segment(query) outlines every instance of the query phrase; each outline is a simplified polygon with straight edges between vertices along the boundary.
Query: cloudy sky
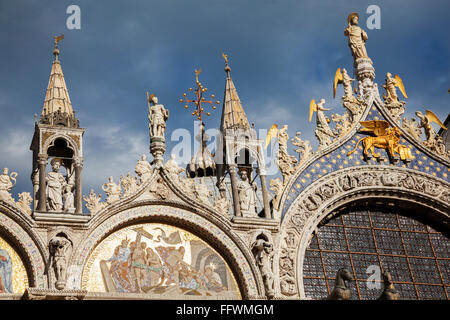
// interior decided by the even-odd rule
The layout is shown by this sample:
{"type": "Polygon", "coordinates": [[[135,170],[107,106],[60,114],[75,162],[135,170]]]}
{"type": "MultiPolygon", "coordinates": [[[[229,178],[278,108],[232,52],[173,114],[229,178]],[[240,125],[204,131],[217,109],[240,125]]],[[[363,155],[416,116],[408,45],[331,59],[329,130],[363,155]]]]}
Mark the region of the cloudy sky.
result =
{"type": "MultiPolygon", "coordinates": [[[[146,91],[154,92],[170,111],[170,118],[167,124],[166,140],[170,140],[173,131],[181,127],[193,132],[193,118],[178,101],[184,91],[194,86],[194,69],[203,68],[200,81],[222,101],[225,82],[224,62],[220,54],[225,51],[229,56],[231,74],[248,117],[258,129],[268,129],[273,123],[288,124],[291,138],[298,130],[315,145],[314,123],[307,123],[308,105],[311,98],[326,98],[326,106],[333,108],[333,113],[344,113],[339,100],[332,97],[332,80],[337,66],[352,70],[352,58],[343,33],[348,13],[355,11],[360,14],[360,25],[368,32],[367,51],[373,61],[380,90],[387,72],[401,75],[408,95],[406,116],[411,117],[415,111],[431,108],[443,121],[449,113],[450,63],[450,42],[448,34],[450,27],[450,1],[441,0],[426,1],[420,0],[397,1],[333,0],[290,1],[286,0],[225,0],[65,1],[0,0],[0,166],[20,173],[12,194],[32,190],[30,177],[33,154],[29,149],[34,129],[34,114],[40,114],[51,68],[53,44],[53,36],[64,33],[65,38],[60,45],[60,59],[71,99],[81,126],[85,128],[84,147],[83,194],[93,188],[99,193],[101,184],[112,174],[117,182],[119,175],[133,172],[139,155],[149,153],[149,144],[146,91]],[[66,28],[67,6],[77,4],[81,10],[81,30],[70,30],[66,28]],[[374,4],[381,8],[381,29],[369,30],[366,25],[368,6],[374,4]]],[[[221,106],[205,121],[207,128],[219,127],[221,106]]],[[[168,151],[178,142],[168,141],[168,151]]],[[[343,96],[341,87],[336,96],[343,96]]]]}

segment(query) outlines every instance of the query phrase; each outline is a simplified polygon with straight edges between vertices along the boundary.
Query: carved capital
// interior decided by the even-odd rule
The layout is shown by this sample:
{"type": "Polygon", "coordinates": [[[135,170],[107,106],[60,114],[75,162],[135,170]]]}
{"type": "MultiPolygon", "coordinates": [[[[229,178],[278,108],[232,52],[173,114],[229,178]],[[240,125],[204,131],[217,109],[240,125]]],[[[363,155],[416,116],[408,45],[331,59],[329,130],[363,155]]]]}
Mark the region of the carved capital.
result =
{"type": "Polygon", "coordinates": [[[41,165],[47,165],[48,161],[48,155],[46,154],[38,154],[38,164],[41,165]]]}

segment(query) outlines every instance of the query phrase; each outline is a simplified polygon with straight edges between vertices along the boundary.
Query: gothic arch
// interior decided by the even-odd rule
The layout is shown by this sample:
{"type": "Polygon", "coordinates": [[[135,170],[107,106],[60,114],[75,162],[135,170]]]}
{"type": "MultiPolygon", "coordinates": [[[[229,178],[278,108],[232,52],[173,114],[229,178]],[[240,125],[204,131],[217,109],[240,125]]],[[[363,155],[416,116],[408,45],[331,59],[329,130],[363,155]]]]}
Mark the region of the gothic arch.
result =
{"type": "Polygon", "coordinates": [[[293,295],[305,298],[303,286],[303,265],[304,255],[309,243],[311,236],[321,221],[337,210],[358,201],[384,200],[398,206],[405,206],[424,209],[430,213],[425,216],[418,216],[418,218],[425,218],[429,221],[439,222],[443,228],[450,228],[450,184],[444,180],[412,170],[403,168],[382,166],[364,166],[357,169],[349,168],[331,173],[314,182],[297,197],[287,211],[281,227],[282,231],[278,258],[279,263],[275,267],[280,279],[287,279],[296,285],[288,292],[281,287],[281,293],[288,296],[293,295]],[[291,263],[284,263],[288,259],[291,263]]]}
{"type": "MultiPolygon", "coordinates": [[[[231,269],[237,281],[242,297],[246,299],[259,297],[263,295],[262,283],[258,283],[257,277],[257,273],[251,259],[251,255],[240,242],[237,237],[233,237],[230,233],[223,230],[207,219],[196,213],[183,208],[168,205],[164,203],[155,203],[145,201],[138,205],[128,208],[108,217],[93,228],[81,242],[81,243],[74,251],[70,264],[73,268],[79,270],[80,274],[84,271],[88,258],[98,244],[109,235],[123,228],[134,224],[156,222],[167,224],[184,229],[196,235],[217,251],[227,263],[231,269]]],[[[84,283],[80,276],[76,287],[81,288],[84,283]]]]}
{"type": "Polygon", "coordinates": [[[67,142],[67,147],[73,151],[73,157],[80,157],[81,155],[79,154],[81,149],[73,138],[68,135],[61,134],[57,133],[54,134],[45,140],[47,141],[44,142],[43,149],[44,153],[47,154],[49,148],[54,144],[56,140],[61,139],[67,142]]]}

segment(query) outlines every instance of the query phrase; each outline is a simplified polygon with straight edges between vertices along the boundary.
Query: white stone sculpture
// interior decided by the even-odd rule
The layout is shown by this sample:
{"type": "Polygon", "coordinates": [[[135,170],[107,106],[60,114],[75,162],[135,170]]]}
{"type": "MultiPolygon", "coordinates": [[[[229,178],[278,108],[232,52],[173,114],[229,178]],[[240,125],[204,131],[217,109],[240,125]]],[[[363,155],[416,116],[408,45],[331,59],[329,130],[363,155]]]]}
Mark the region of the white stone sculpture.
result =
{"type": "Polygon", "coordinates": [[[254,252],[255,256],[256,263],[260,270],[264,283],[267,298],[272,298],[274,295],[274,276],[272,268],[272,260],[274,253],[273,246],[270,242],[263,239],[257,239],[252,246],[252,251],[254,252]]]}
{"type": "Polygon", "coordinates": [[[72,186],[68,184],[64,186],[64,192],[63,196],[64,204],[64,212],[74,213],[75,212],[74,201],[74,195],[72,192],[72,186]]]}
{"type": "Polygon", "coordinates": [[[158,98],[152,94],[149,99],[149,103],[152,105],[149,107],[149,111],[150,131],[150,136],[155,137],[164,138],[166,123],[169,117],[169,112],[162,104],[158,104],[158,98]]]}
{"type": "Polygon", "coordinates": [[[124,196],[125,197],[135,193],[138,189],[138,185],[137,178],[130,175],[132,174],[128,173],[127,176],[123,177],[121,174],[120,179],[120,184],[122,187],[124,191],[123,197],[124,196]]]}
{"type": "Polygon", "coordinates": [[[92,188],[88,196],[84,196],[83,198],[86,203],[85,205],[91,214],[95,214],[96,213],[105,207],[106,203],[101,203],[101,196],[100,194],[96,194],[92,188]]]}
{"type": "Polygon", "coordinates": [[[3,172],[0,176],[0,200],[11,202],[15,202],[10,193],[10,192],[12,188],[16,183],[17,172],[13,172],[9,175],[9,169],[4,167],[3,172]]]}
{"type": "Polygon", "coordinates": [[[113,203],[119,200],[120,200],[121,191],[121,187],[115,183],[112,176],[110,176],[108,182],[102,185],[102,189],[107,195],[106,201],[108,205],[109,204],[113,203]]]}
{"type": "Polygon", "coordinates": [[[63,188],[66,184],[66,181],[64,177],[59,171],[61,164],[61,159],[55,158],[51,161],[52,171],[46,174],[46,184],[47,206],[47,210],[51,212],[63,212],[63,197],[62,199],[63,192],[63,188]]]}
{"type": "Polygon", "coordinates": [[[72,243],[66,238],[61,236],[56,236],[50,240],[49,245],[50,253],[53,262],[52,265],[53,266],[56,279],[55,287],[59,290],[63,290],[65,286],[66,278],[67,262],[69,257],[67,257],[68,250],[72,243]]]}
{"type": "Polygon", "coordinates": [[[239,172],[241,179],[238,183],[237,186],[239,197],[240,206],[242,215],[249,217],[257,217],[256,208],[256,185],[249,182],[247,173],[243,170],[239,172]]]}
{"type": "Polygon", "coordinates": [[[148,180],[151,176],[153,170],[150,164],[147,160],[145,154],[141,155],[141,159],[137,161],[137,164],[135,168],[135,173],[139,176],[140,182],[141,184],[148,180]]]}
{"type": "Polygon", "coordinates": [[[33,200],[33,199],[30,193],[28,192],[23,192],[19,194],[19,200],[17,203],[17,205],[27,213],[31,215],[32,212],[30,206],[33,200]]]}

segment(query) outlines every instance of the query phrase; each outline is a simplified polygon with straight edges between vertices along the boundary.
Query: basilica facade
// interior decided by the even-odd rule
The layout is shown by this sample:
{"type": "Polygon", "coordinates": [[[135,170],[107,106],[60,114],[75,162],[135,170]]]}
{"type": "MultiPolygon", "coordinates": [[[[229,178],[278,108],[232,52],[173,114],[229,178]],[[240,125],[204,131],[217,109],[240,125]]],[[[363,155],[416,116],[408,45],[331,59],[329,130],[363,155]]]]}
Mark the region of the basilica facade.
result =
{"type": "MultiPolygon", "coordinates": [[[[171,116],[155,94],[148,95],[150,154],[137,160],[134,175],[121,176],[118,182],[112,176],[101,187],[107,197],[83,189],[83,137],[86,131],[75,115],[61,68],[59,44],[63,37],[55,37],[54,57],[44,103],[31,140],[33,193],[21,192],[16,200],[11,194],[18,174],[5,167],[0,177],[0,299],[272,299],[448,299],[450,295],[450,152],[447,132],[448,120],[442,123],[431,110],[417,110],[413,119],[404,118],[407,94],[400,76],[387,73],[383,82],[376,83],[374,63],[366,51],[367,34],[358,25],[358,13],[350,13],[344,33],[353,58],[353,79],[344,66],[338,66],[333,83],[334,95],[341,84],[344,90],[341,113],[332,114],[321,97],[312,98],[307,111],[318,142],[317,149],[301,137],[301,131],[290,139],[285,124],[271,126],[265,141],[259,139],[245,112],[232,78],[228,58],[225,54],[225,88],[218,146],[213,154],[207,147],[204,124],[200,122],[199,149],[186,168],[181,168],[173,155],[166,155],[165,127],[171,116]],[[278,147],[276,162],[281,176],[272,180],[267,175],[263,150],[274,138],[278,147]]],[[[196,115],[201,120],[204,89],[198,78],[200,71],[196,71],[196,115]]]]}

